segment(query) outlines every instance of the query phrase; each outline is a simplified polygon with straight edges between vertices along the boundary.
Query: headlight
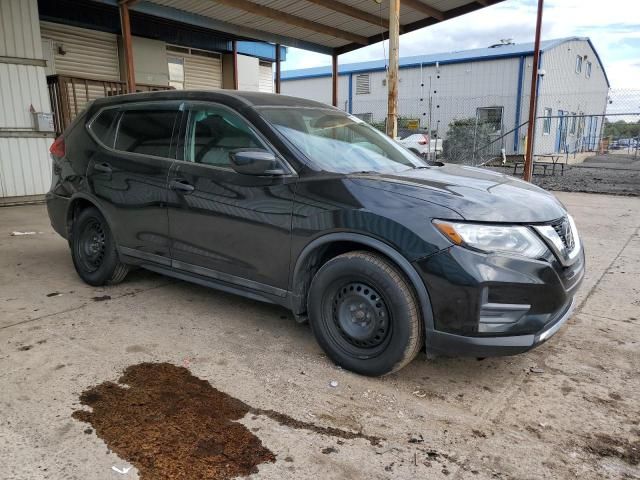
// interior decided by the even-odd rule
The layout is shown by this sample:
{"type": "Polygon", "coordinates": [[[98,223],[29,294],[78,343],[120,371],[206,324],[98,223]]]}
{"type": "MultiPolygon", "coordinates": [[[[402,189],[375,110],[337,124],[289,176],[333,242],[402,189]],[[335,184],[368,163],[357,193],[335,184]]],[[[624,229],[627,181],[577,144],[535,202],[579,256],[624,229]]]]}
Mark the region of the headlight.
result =
{"type": "Polygon", "coordinates": [[[486,253],[501,252],[521,255],[531,258],[539,258],[545,255],[548,250],[546,246],[530,228],[523,226],[506,226],[448,222],[434,219],[433,223],[439,231],[455,244],[482,251],[486,253]]]}

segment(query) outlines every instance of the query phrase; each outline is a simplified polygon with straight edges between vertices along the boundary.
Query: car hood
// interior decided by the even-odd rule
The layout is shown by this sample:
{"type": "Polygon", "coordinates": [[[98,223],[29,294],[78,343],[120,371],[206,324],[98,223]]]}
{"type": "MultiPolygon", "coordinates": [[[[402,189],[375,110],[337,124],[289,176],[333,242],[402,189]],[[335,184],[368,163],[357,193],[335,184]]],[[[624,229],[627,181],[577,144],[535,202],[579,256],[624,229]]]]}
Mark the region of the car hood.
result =
{"type": "Polygon", "coordinates": [[[391,191],[398,194],[409,196],[446,207],[456,212],[466,220],[473,221],[519,223],[537,223],[546,222],[560,218],[566,214],[566,210],[553,195],[538,187],[513,177],[485,169],[449,164],[411,170],[397,174],[355,174],[351,176],[352,181],[363,186],[391,191]]]}

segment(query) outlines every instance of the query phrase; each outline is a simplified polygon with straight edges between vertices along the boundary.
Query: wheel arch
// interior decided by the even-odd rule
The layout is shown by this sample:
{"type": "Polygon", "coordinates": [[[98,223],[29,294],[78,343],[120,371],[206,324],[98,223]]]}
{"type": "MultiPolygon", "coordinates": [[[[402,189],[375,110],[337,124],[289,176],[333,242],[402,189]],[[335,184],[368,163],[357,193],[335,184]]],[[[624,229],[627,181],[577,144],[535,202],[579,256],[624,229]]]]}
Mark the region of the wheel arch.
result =
{"type": "Polygon", "coordinates": [[[99,211],[105,219],[111,229],[111,222],[108,216],[96,200],[89,195],[80,192],[72,196],[67,209],[66,216],[66,224],[67,238],[70,244],[72,240],[72,225],[74,220],[81,211],[86,208],[93,207],[99,211]]]}
{"type": "Polygon", "coordinates": [[[313,277],[322,264],[334,257],[348,251],[359,250],[365,250],[380,254],[397,266],[404,274],[414,290],[418,298],[420,309],[425,326],[425,333],[434,329],[433,313],[429,296],[425,285],[418,273],[409,261],[393,247],[375,238],[363,234],[346,232],[339,232],[324,235],[310,242],[301,252],[296,261],[291,277],[290,290],[292,294],[292,309],[296,315],[303,314],[306,310],[306,301],[311,281],[313,277]]]}

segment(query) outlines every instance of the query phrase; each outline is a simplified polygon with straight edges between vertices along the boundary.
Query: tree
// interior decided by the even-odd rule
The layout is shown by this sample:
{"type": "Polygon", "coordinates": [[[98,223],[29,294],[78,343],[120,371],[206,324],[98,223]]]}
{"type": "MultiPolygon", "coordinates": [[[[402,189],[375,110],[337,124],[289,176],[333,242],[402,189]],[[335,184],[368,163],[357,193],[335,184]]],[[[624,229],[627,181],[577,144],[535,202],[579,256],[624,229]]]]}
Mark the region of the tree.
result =
{"type": "Polygon", "coordinates": [[[604,137],[612,137],[613,139],[628,138],[634,138],[640,136],[640,122],[627,122],[624,120],[619,120],[615,122],[611,122],[607,119],[605,119],[604,137]]]}
{"type": "Polygon", "coordinates": [[[474,163],[474,149],[477,152],[490,143],[491,139],[490,135],[493,130],[492,126],[485,122],[478,122],[474,117],[454,120],[449,124],[446,138],[443,143],[443,157],[446,162],[455,163],[463,163],[470,164],[474,163]]]}

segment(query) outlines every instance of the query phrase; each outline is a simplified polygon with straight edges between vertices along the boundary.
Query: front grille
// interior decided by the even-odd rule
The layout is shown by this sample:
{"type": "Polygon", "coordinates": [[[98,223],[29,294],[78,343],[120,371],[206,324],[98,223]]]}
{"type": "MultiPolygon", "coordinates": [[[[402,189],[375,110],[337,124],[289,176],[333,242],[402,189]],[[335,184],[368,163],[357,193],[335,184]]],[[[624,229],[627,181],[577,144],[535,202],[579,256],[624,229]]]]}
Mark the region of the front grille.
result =
{"type": "Polygon", "coordinates": [[[571,225],[567,217],[563,217],[563,218],[551,224],[551,225],[558,235],[562,242],[565,248],[570,252],[574,247],[574,239],[572,230],[571,225]]]}
{"type": "Polygon", "coordinates": [[[572,219],[568,216],[545,225],[535,225],[534,228],[565,267],[574,263],[580,253],[581,249],[578,233],[572,219]]]}

